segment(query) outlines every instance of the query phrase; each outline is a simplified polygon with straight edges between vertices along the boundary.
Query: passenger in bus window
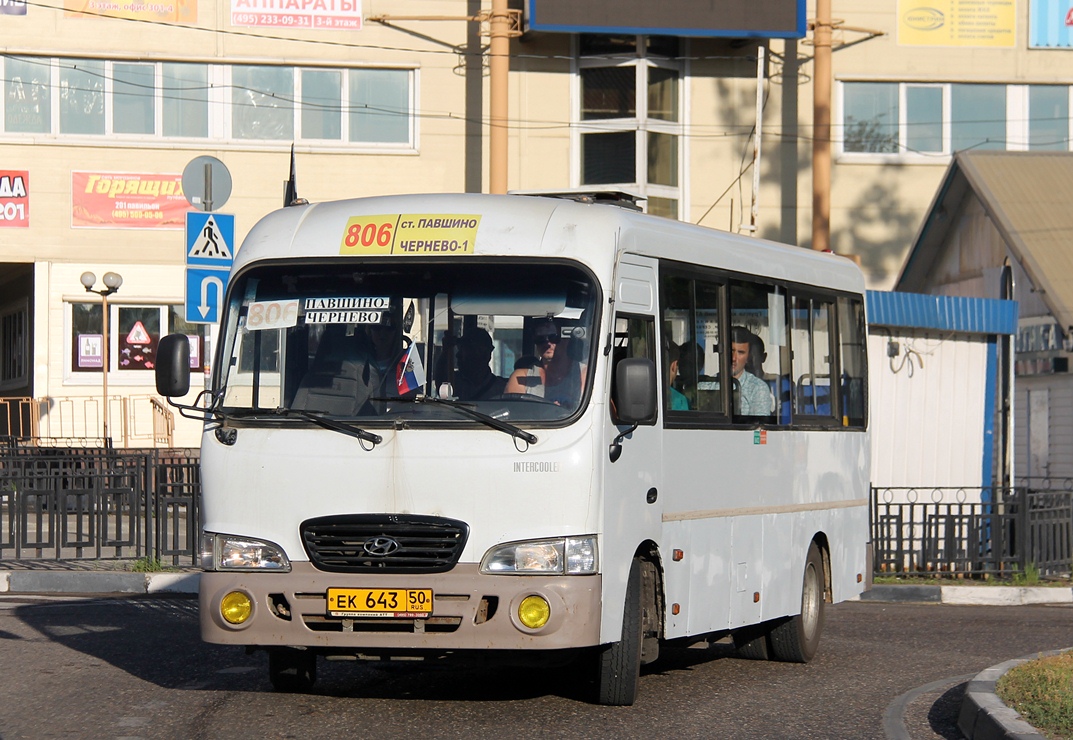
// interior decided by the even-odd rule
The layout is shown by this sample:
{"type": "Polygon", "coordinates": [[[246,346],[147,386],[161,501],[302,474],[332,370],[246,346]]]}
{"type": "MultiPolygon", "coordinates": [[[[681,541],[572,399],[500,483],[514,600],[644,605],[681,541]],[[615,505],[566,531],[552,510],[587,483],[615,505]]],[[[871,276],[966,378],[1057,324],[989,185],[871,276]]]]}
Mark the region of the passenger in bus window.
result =
{"type": "Polygon", "coordinates": [[[753,332],[750,332],[750,348],[749,357],[746,363],[745,370],[763,380],[765,376],[763,365],[767,358],[765,347],[763,340],[753,332]]]}
{"type": "Polygon", "coordinates": [[[683,411],[690,410],[688,397],[674,386],[679,373],[679,366],[681,350],[678,345],[673,342],[668,342],[665,350],[668,364],[668,394],[670,410],[683,411]]]}
{"type": "Polygon", "coordinates": [[[774,412],[774,398],[767,383],[745,369],[750,357],[753,333],[741,326],[734,326],[731,330],[731,372],[739,387],[738,402],[740,407],[735,410],[738,414],[746,416],[768,416],[774,412]]]}
{"type": "Polygon", "coordinates": [[[562,406],[572,408],[576,407],[584,387],[584,371],[580,362],[571,357],[569,338],[563,337],[560,327],[551,319],[542,319],[534,328],[535,357],[523,357],[516,364],[515,369],[507,383],[505,392],[535,395],[562,406]]]}
{"type": "Polygon", "coordinates": [[[490,362],[494,346],[493,340],[486,330],[474,326],[456,341],[457,353],[457,370],[452,381],[454,394],[459,400],[470,401],[490,399],[503,393],[507,380],[492,373],[490,367],[490,362]]]}

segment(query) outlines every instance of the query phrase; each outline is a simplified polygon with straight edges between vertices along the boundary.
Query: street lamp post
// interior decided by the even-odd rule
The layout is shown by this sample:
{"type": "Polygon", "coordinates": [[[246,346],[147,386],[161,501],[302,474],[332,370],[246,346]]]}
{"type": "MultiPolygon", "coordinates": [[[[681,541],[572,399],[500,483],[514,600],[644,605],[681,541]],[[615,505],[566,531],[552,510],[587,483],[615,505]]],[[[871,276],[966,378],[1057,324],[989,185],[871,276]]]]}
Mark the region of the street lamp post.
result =
{"type": "Polygon", "coordinates": [[[108,297],[117,291],[123,282],[122,276],[114,272],[106,272],[102,279],[105,288],[99,289],[92,288],[96,282],[96,277],[94,273],[87,271],[81,275],[80,281],[87,291],[101,296],[102,302],[102,378],[104,405],[103,414],[103,437],[107,440],[109,436],[108,372],[109,368],[109,318],[108,297]]]}

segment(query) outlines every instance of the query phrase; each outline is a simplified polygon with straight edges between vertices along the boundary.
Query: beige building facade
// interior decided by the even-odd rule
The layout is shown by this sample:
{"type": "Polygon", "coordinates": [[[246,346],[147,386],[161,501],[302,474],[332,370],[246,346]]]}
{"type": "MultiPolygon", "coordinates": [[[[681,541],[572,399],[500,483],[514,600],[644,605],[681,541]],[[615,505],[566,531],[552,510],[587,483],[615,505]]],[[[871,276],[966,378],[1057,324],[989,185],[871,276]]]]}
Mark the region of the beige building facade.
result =
{"type": "MultiPolygon", "coordinates": [[[[98,437],[107,418],[117,444],[194,446],[201,425],[178,417],[165,439],[152,378],[152,351],[159,335],[179,330],[197,337],[198,369],[211,365],[213,325],[190,323],[185,262],[189,249],[181,175],[192,158],[210,154],[228,167],[232,193],[213,210],[235,216],[234,250],[259,217],[282,205],[294,145],[298,196],[311,201],[408,192],[488,191],[490,93],[484,0],[172,0],[159,4],[64,0],[51,6],[4,0],[0,57],[3,85],[0,122],[0,422],[7,431],[54,437],[98,437]],[[98,291],[106,272],[120,273],[123,283],[108,299],[108,342],[105,350],[102,300],[80,282],[88,270],[98,291]]],[[[510,190],[597,188],[628,190],[645,198],[649,212],[807,247],[812,243],[813,47],[809,39],[740,37],[668,36],[532,32],[519,3],[519,35],[512,39],[508,95],[507,179],[510,190]],[[755,159],[758,87],[763,98],[759,160],[755,159]]],[[[832,106],[831,247],[860,258],[872,288],[890,288],[954,151],[966,147],[1069,150],[1070,48],[1031,45],[1033,0],[929,3],[945,15],[923,19],[909,0],[835,0],[832,106]]],[[[814,18],[810,2],[800,12],[814,18]]]]}

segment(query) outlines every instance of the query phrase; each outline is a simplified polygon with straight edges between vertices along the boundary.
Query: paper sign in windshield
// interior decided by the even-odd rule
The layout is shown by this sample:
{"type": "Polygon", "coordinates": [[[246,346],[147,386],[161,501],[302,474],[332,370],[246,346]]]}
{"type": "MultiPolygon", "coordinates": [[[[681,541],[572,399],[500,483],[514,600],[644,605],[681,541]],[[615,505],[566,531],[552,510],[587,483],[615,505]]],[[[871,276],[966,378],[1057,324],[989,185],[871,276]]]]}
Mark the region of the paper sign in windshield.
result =
{"type": "Polygon", "coordinates": [[[348,220],[341,240],[340,255],[449,256],[473,254],[476,236],[480,221],[480,215],[448,214],[393,214],[353,217],[348,220]]]}
{"type": "Polygon", "coordinates": [[[299,302],[297,298],[292,300],[268,301],[261,301],[250,303],[248,307],[246,326],[247,331],[287,328],[296,326],[299,302]]]}
{"type": "Polygon", "coordinates": [[[378,324],[382,322],[384,313],[390,306],[390,297],[345,297],[313,298],[252,302],[248,305],[246,329],[252,331],[296,327],[300,314],[306,324],[348,323],[353,324],[378,324]]]}
{"type": "Polygon", "coordinates": [[[365,324],[378,324],[382,322],[383,312],[390,307],[390,299],[386,297],[334,297],[330,298],[308,298],[304,300],[305,324],[342,323],[365,324]]]}

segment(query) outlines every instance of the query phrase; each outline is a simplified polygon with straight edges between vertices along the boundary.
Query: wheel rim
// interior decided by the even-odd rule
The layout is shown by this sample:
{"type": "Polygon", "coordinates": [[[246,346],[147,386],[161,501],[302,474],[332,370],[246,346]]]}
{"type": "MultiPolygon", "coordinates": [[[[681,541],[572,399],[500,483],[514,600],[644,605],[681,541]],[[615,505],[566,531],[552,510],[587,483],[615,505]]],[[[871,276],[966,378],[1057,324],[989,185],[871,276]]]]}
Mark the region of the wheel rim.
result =
{"type": "Polygon", "coordinates": [[[818,627],[820,604],[819,574],[814,564],[810,562],[806,565],[802,599],[802,628],[806,641],[812,640],[818,627]]]}

